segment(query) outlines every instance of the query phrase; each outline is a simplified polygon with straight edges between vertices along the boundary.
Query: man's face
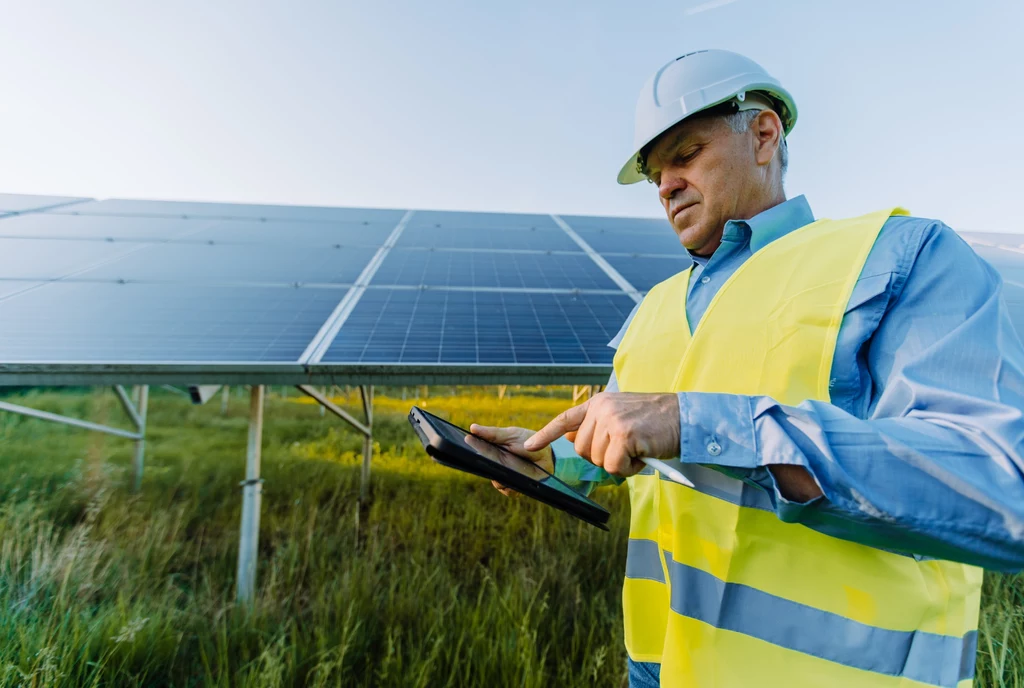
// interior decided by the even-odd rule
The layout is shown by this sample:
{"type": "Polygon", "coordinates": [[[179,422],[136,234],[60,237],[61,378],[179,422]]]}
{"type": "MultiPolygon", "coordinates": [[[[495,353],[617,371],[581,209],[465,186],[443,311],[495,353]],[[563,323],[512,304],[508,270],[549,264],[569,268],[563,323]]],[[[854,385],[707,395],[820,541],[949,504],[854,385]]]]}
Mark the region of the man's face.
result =
{"type": "Polygon", "coordinates": [[[725,222],[730,219],[748,219],[761,210],[756,205],[763,195],[763,177],[758,164],[757,138],[751,131],[736,133],[719,116],[684,120],[657,139],[647,161],[650,179],[658,186],[659,198],[682,244],[692,253],[703,256],[711,255],[721,242],[725,222]]]}

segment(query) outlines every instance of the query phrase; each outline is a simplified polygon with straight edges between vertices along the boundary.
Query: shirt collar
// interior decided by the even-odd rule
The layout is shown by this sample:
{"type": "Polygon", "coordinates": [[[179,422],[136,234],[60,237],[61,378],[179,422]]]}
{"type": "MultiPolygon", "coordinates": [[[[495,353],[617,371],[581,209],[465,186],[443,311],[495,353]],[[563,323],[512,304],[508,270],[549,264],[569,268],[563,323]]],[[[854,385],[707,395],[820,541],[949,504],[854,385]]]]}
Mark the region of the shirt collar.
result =
{"type": "Polygon", "coordinates": [[[731,228],[730,225],[745,226],[749,231],[751,253],[756,252],[776,240],[803,226],[814,222],[814,215],[804,195],[800,195],[770,208],[747,220],[731,220],[726,223],[723,238],[731,233],[730,228],[735,232],[738,228],[731,228]]]}

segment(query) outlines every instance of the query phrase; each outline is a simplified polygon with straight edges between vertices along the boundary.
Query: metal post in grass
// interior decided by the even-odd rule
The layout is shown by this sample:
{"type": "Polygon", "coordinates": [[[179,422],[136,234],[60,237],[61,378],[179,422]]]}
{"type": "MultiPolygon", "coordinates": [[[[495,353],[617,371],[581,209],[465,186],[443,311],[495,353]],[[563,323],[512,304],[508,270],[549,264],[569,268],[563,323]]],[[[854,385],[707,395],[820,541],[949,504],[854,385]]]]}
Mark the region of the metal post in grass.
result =
{"type": "Polygon", "coordinates": [[[146,384],[138,388],[137,399],[137,422],[139,438],[135,440],[135,452],[133,464],[133,488],[135,492],[141,491],[141,487],[145,455],[145,438],[149,388],[146,384]]]}
{"type": "Polygon", "coordinates": [[[262,385],[255,385],[251,388],[250,411],[246,466],[246,478],[241,484],[243,492],[237,579],[237,602],[251,605],[254,597],[262,487],[260,476],[261,449],[265,390],[262,385]]]}
{"type": "Polygon", "coordinates": [[[366,504],[369,494],[370,466],[372,457],[373,445],[372,431],[373,421],[373,399],[374,389],[372,385],[359,386],[366,419],[366,425],[370,432],[364,434],[363,445],[363,455],[360,490],[360,501],[366,504]]]}
{"type": "Polygon", "coordinates": [[[230,396],[230,386],[225,385],[222,389],[221,410],[221,415],[227,415],[228,411],[230,396]]]}

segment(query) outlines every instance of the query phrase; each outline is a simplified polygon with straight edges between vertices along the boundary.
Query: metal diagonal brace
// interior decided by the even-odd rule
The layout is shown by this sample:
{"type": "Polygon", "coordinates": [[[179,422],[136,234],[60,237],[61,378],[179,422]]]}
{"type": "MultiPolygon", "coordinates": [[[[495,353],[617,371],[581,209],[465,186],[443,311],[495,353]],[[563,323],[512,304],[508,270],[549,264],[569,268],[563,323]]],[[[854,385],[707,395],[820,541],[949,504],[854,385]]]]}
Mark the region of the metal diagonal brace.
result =
{"type": "MultiPolygon", "coordinates": [[[[365,436],[372,436],[372,429],[370,425],[362,423],[351,414],[343,409],[337,406],[313,386],[305,385],[298,385],[297,389],[319,403],[324,408],[340,418],[349,424],[359,432],[365,436]]],[[[372,424],[372,416],[368,416],[368,420],[372,424]]]]}
{"type": "Polygon", "coordinates": [[[363,435],[363,459],[361,468],[360,501],[365,503],[369,494],[370,466],[373,448],[372,422],[373,418],[373,386],[361,385],[360,390],[362,405],[366,419],[365,423],[361,422],[351,414],[336,405],[316,388],[308,385],[296,385],[298,390],[317,401],[323,408],[342,419],[363,435]]]}
{"type": "Polygon", "coordinates": [[[137,445],[133,464],[133,488],[138,491],[141,485],[145,446],[146,419],[148,403],[148,386],[138,387],[138,404],[134,404],[125,390],[121,385],[115,385],[114,390],[124,410],[136,428],[135,432],[107,426],[5,402],[0,402],[0,410],[35,418],[129,439],[134,440],[137,445]]]}
{"type": "Polygon", "coordinates": [[[82,420],[64,416],[5,402],[0,402],[0,410],[8,412],[85,429],[134,440],[142,439],[141,433],[106,426],[82,420]]]}

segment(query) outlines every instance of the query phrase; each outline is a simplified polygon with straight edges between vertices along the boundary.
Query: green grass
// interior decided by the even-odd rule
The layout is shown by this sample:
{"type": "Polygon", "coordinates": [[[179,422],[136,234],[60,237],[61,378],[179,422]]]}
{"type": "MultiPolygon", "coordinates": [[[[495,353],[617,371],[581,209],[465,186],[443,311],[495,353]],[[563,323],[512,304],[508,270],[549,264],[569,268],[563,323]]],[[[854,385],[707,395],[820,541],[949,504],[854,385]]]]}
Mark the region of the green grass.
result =
{"type": "MultiPolygon", "coordinates": [[[[377,397],[372,505],[361,515],[358,504],[361,439],[337,420],[292,397],[268,399],[263,454],[264,489],[256,602],[250,612],[234,605],[234,583],[247,421],[247,399],[233,394],[230,414],[221,416],[219,399],[197,408],[178,396],[154,390],[150,405],[146,474],[140,495],[129,492],[132,442],[0,413],[0,685],[49,686],[622,686],[625,678],[620,599],[628,519],[626,490],[605,490],[598,498],[612,510],[612,532],[605,533],[526,499],[504,499],[488,485],[441,468],[426,459],[404,418],[411,401],[377,397]]],[[[1024,584],[1020,578],[991,575],[986,582],[977,686],[1024,686],[1024,584]]],[[[433,389],[428,408],[445,410],[457,424],[472,420],[537,427],[569,402],[562,391],[521,395],[500,402],[492,391],[449,397],[433,389]]],[[[127,426],[110,392],[29,393],[12,401],[91,420],[127,426]]]]}

